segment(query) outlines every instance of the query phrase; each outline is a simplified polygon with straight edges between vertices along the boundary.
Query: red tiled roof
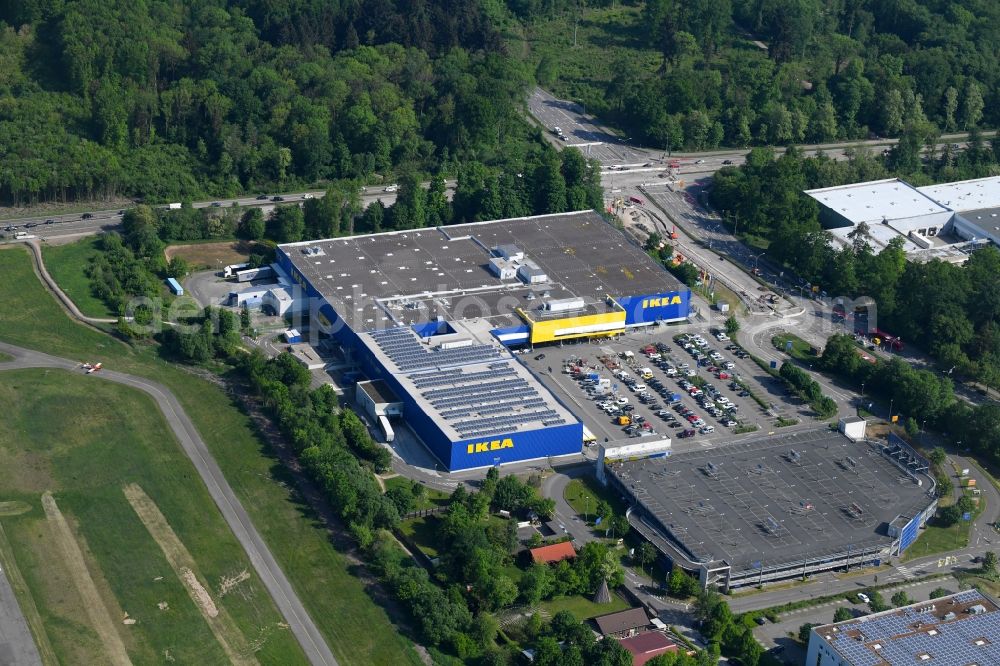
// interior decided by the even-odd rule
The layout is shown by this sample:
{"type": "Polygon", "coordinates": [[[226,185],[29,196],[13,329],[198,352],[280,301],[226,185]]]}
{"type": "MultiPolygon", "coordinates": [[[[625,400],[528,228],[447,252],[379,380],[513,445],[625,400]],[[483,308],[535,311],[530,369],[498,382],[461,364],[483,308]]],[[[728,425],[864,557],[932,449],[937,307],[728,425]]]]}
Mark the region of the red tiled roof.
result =
{"type": "Polygon", "coordinates": [[[620,643],[633,655],[633,666],[641,666],[658,655],[677,650],[677,646],[662,633],[654,631],[649,631],[629,638],[621,639],[620,643]]]}
{"type": "Polygon", "coordinates": [[[576,557],[576,552],[571,542],[567,541],[532,549],[530,551],[533,561],[537,563],[552,563],[560,561],[564,559],[572,559],[576,557]]]}

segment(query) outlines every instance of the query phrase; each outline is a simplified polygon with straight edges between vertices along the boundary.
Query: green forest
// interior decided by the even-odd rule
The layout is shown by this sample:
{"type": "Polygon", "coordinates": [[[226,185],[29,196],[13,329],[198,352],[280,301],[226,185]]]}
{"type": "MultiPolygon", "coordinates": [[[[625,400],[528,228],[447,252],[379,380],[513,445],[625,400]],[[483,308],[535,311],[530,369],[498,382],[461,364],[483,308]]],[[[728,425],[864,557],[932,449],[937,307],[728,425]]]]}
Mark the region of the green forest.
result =
{"type": "Polygon", "coordinates": [[[380,0],[332,2],[246,0],[226,2],[163,0],[31,0],[0,3],[0,202],[12,203],[96,198],[123,195],[157,201],[232,194],[347,178],[378,182],[401,169],[452,173],[462,161],[521,160],[533,139],[519,112],[530,77],[520,63],[504,54],[496,31],[479,3],[445,0],[396,3],[380,0]]]}
{"type": "Polygon", "coordinates": [[[510,0],[509,5],[525,24],[521,40],[531,48],[530,60],[539,81],[560,96],[578,100],[641,143],[665,148],[699,150],[722,146],[779,145],[899,136],[908,125],[946,133],[998,122],[997,98],[1000,69],[995,66],[1000,42],[1000,4],[987,0],[710,0],[695,3],[678,0],[625,1],[617,0],[510,0]]]}

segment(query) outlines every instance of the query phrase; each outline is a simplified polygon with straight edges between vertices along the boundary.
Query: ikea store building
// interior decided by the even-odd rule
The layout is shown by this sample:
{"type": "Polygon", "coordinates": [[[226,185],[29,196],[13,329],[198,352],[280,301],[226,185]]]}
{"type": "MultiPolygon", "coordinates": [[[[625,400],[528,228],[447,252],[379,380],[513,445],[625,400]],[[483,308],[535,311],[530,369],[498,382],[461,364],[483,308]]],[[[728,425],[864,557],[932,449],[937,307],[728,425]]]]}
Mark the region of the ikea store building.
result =
{"type": "Polygon", "coordinates": [[[295,298],[308,300],[311,327],[335,338],[370,379],[382,381],[400,403],[397,412],[448,470],[457,470],[572,454],[581,451],[584,426],[511,352],[508,348],[621,334],[625,329],[687,319],[690,307],[690,291],[654,261],[637,244],[592,211],[584,211],[279,245],[277,267],[297,288],[295,298]]]}

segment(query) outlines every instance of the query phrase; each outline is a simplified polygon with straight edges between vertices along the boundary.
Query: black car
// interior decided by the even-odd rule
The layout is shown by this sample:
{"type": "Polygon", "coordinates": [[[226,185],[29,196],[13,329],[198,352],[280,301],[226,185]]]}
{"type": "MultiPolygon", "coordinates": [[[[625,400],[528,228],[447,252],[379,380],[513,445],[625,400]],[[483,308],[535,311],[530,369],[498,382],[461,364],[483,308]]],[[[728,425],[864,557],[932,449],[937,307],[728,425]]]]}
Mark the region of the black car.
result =
{"type": "Polygon", "coordinates": [[[89,213],[85,213],[82,215],[82,219],[86,220],[91,219],[93,218],[93,214],[89,213]]]}
{"type": "Polygon", "coordinates": [[[280,196],[275,196],[271,198],[271,201],[276,202],[280,202],[284,201],[284,197],[280,196]]]}
{"type": "Polygon", "coordinates": [[[33,228],[37,226],[39,226],[40,223],[35,222],[31,222],[24,225],[25,228],[33,228]]]}
{"type": "Polygon", "coordinates": [[[265,194],[261,194],[256,197],[256,200],[263,201],[269,200],[269,196],[265,194]]]}
{"type": "Polygon", "coordinates": [[[45,222],[46,225],[53,224],[55,223],[55,220],[53,219],[49,219],[45,220],[45,222]]]}
{"type": "Polygon", "coordinates": [[[727,159],[722,162],[723,165],[732,165],[733,163],[733,161],[729,159],[727,159]]]}
{"type": "Polygon", "coordinates": [[[545,358],[545,354],[544,353],[540,353],[534,357],[534,360],[542,360],[545,358]]]}
{"type": "Polygon", "coordinates": [[[210,205],[213,207],[221,207],[222,205],[222,203],[218,202],[214,202],[210,205]]]}

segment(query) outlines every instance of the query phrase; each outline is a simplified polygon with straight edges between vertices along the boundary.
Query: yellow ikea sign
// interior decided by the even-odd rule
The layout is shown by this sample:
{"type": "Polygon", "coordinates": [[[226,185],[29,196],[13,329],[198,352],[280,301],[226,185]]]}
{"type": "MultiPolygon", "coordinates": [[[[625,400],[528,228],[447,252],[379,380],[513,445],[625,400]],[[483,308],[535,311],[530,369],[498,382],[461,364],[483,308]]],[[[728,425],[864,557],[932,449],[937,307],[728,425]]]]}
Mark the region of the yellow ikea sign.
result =
{"type": "Polygon", "coordinates": [[[682,303],[682,299],[678,294],[673,296],[667,296],[645,299],[642,302],[642,309],[672,305],[677,305],[682,303]]]}
{"type": "Polygon", "coordinates": [[[493,451],[509,448],[513,448],[514,445],[512,439],[508,438],[500,440],[495,440],[475,443],[467,445],[467,453],[469,454],[493,451]]]}

